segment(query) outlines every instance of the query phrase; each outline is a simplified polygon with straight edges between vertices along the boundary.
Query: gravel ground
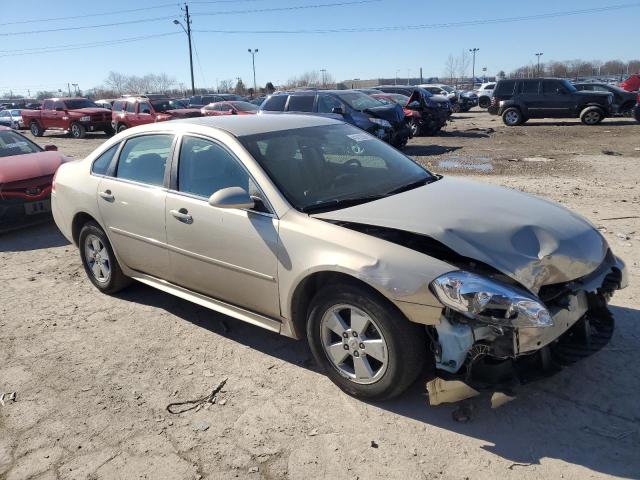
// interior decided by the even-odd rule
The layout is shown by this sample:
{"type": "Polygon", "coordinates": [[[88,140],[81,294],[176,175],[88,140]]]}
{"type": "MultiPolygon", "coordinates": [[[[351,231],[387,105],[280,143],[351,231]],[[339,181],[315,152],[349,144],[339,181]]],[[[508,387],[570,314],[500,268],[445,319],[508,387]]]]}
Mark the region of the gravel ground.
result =
{"type": "MultiPolygon", "coordinates": [[[[413,139],[406,151],[438,173],[471,176],[480,181],[509,186],[560,202],[586,216],[602,230],[616,253],[628,263],[631,287],[616,294],[611,305],[617,322],[614,338],[604,350],[553,377],[521,388],[517,400],[493,411],[486,397],[476,399],[471,423],[452,421],[453,406],[428,407],[422,378],[401,399],[372,405],[346,396],[318,372],[305,345],[221,315],[139,284],[112,298],[99,293],[85,277],[77,252],[50,223],[0,236],[0,392],[17,392],[16,401],[0,406],[0,479],[211,479],[244,478],[429,479],[640,478],[640,370],[637,356],[640,351],[640,158],[640,124],[612,119],[596,127],[585,127],[577,121],[533,122],[511,129],[482,111],[460,115],[442,136],[413,139]],[[210,407],[174,415],[165,410],[168,404],[205,396],[226,377],[228,381],[210,407]]],[[[80,158],[105,140],[101,135],[79,141],[47,134],[39,143],[56,143],[64,153],[80,158]]]]}

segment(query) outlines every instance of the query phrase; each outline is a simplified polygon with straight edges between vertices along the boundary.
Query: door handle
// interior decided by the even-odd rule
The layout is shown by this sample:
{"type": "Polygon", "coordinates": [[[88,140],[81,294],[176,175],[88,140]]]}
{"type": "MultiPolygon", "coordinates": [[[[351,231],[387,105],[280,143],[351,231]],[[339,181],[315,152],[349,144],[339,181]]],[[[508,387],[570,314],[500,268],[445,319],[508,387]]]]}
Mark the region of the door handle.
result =
{"type": "Polygon", "coordinates": [[[177,219],[185,223],[189,224],[193,223],[193,219],[192,217],[185,208],[182,208],[178,210],[170,210],[170,213],[177,219]]]}
{"type": "Polygon", "coordinates": [[[105,190],[107,191],[99,192],[100,197],[108,201],[113,201],[115,197],[114,196],[111,192],[110,190],[105,190]]]}

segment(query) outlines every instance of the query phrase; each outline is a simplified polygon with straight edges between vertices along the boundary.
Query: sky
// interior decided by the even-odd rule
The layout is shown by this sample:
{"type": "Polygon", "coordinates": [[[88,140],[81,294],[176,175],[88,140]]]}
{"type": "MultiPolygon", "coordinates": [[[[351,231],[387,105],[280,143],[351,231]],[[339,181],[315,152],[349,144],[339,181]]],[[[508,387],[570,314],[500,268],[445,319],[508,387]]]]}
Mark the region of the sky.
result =
{"type": "MultiPolygon", "coordinates": [[[[277,85],[306,71],[325,69],[335,80],[417,76],[422,66],[424,77],[444,76],[447,57],[477,47],[476,73],[486,66],[488,75],[510,70],[535,61],[535,52],[544,52],[543,60],[592,59],[627,61],[640,56],[633,32],[637,31],[640,3],[627,0],[567,0],[556,2],[547,0],[421,1],[399,0],[196,0],[189,2],[195,47],[194,68],[196,87],[215,87],[218,81],[240,77],[247,86],[253,85],[251,56],[246,49],[260,49],[255,57],[257,84],[261,86],[270,81],[277,85]],[[244,31],[373,28],[402,27],[394,30],[379,31],[291,34],[279,33],[215,33],[202,30],[244,31]],[[626,8],[549,18],[496,23],[483,23],[478,21],[530,16],[620,5],[632,5],[626,8]],[[436,28],[410,29],[406,26],[448,24],[436,28]],[[313,8],[296,8],[323,4],[332,6],[313,8]],[[278,11],[254,10],[290,8],[278,11]]],[[[0,80],[0,95],[11,90],[15,94],[27,95],[28,91],[67,89],[67,82],[86,89],[103,84],[110,70],[135,75],[165,73],[186,85],[190,85],[187,36],[172,20],[181,17],[183,3],[166,0],[110,0],[106,2],[59,0],[0,0],[0,60],[5,68],[0,80]],[[53,47],[91,43],[99,46],[56,51],[53,47]],[[127,38],[157,36],[133,42],[121,42],[127,38]]]]}

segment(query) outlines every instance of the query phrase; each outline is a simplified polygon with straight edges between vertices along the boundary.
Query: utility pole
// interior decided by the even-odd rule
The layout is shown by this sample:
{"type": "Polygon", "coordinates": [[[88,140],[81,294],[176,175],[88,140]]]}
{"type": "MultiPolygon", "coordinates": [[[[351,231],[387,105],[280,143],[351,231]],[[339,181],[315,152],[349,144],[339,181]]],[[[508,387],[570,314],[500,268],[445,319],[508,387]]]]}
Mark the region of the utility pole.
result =
{"type": "Polygon", "coordinates": [[[394,85],[397,85],[398,79],[398,74],[400,70],[396,70],[395,77],[394,85]]]}
{"type": "Polygon", "coordinates": [[[71,97],[70,83],[66,84],[68,85],[68,96],[71,97]]]}
{"type": "Polygon", "coordinates": [[[407,85],[409,85],[410,69],[407,69],[407,85]]]}
{"type": "Polygon", "coordinates": [[[187,35],[188,37],[189,57],[190,65],[191,87],[192,95],[195,95],[195,88],[193,66],[192,44],[191,29],[191,21],[188,4],[185,1],[185,7],[184,5],[186,27],[178,20],[173,20],[173,24],[180,25],[187,35]]]}
{"type": "Polygon", "coordinates": [[[253,76],[253,84],[254,82],[253,94],[256,95],[257,93],[256,75],[255,70],[255,54],[258,53],[258,49],[248,49],[248,51],[252,56],[253,76]]]}
{"type": "Polygon", "coordinates": [[[540,57],[545,53],[539,52],[541,53],[535,53],[535,54],[537,57],[537,74],[539,77],[541,73],[540,70],[540,57]]]}
{"type": "Polygon", "coordinates": [[[423,78],[423,71],[421,66],[420,69],[420,82],[421,84],[424,83],[423,78]]]}
{"type": "Polygon", "coordinates": [[[325,73],[326,75],[326,69],[322,69],[320,70],[322,77],[322,85],[323,87],[326,86],[326,78],[325,73]]]}
{"type": "Polygon", "coordinates": [[[469,49],[470,53],[471,51],[473,55],[472,66],[472,88],[475,84],[475,67],[476,53],[481,49],[477,48],[472,48],[474,49],[469,49]]]}

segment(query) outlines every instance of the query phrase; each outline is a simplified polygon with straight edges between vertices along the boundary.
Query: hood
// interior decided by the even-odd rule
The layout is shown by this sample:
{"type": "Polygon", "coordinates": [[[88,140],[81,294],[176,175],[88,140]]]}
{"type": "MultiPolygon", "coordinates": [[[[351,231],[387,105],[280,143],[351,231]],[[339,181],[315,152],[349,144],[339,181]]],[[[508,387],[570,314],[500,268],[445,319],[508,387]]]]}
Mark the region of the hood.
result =
{"type": "Polygon", "coordinates": [[[391,123],[396,123],[404,120],[404,111],[402,107],[396,103],[392,105],[384,105],[377,107],[370,108],[365,110],[365,113],[368,113],[376,117],[387,120],[391,123]]]}
{"type": "Polygon", "coordinates": [[[443,244],[458,254],[486,264],[512,278],[536,294],[542,285],[568,282],[593,272],[604,260],[608,247],[605,239],[587,220],[555,203],[513,190],[456,178],[447,177],[419,188],[371,202],[340,210],[313,215],[317,218],[390,228],[427,236],[443,244]]]}
{"type": "Polygon", "coordinates": [[[7,157],[0,157],[0,184],[4,184],[28,179],[49,176],[53,175],[59,166],[65,161],[65,157],[57,152],[52,152],[45,151],[36,153],[18,155],[7,157]]]}

